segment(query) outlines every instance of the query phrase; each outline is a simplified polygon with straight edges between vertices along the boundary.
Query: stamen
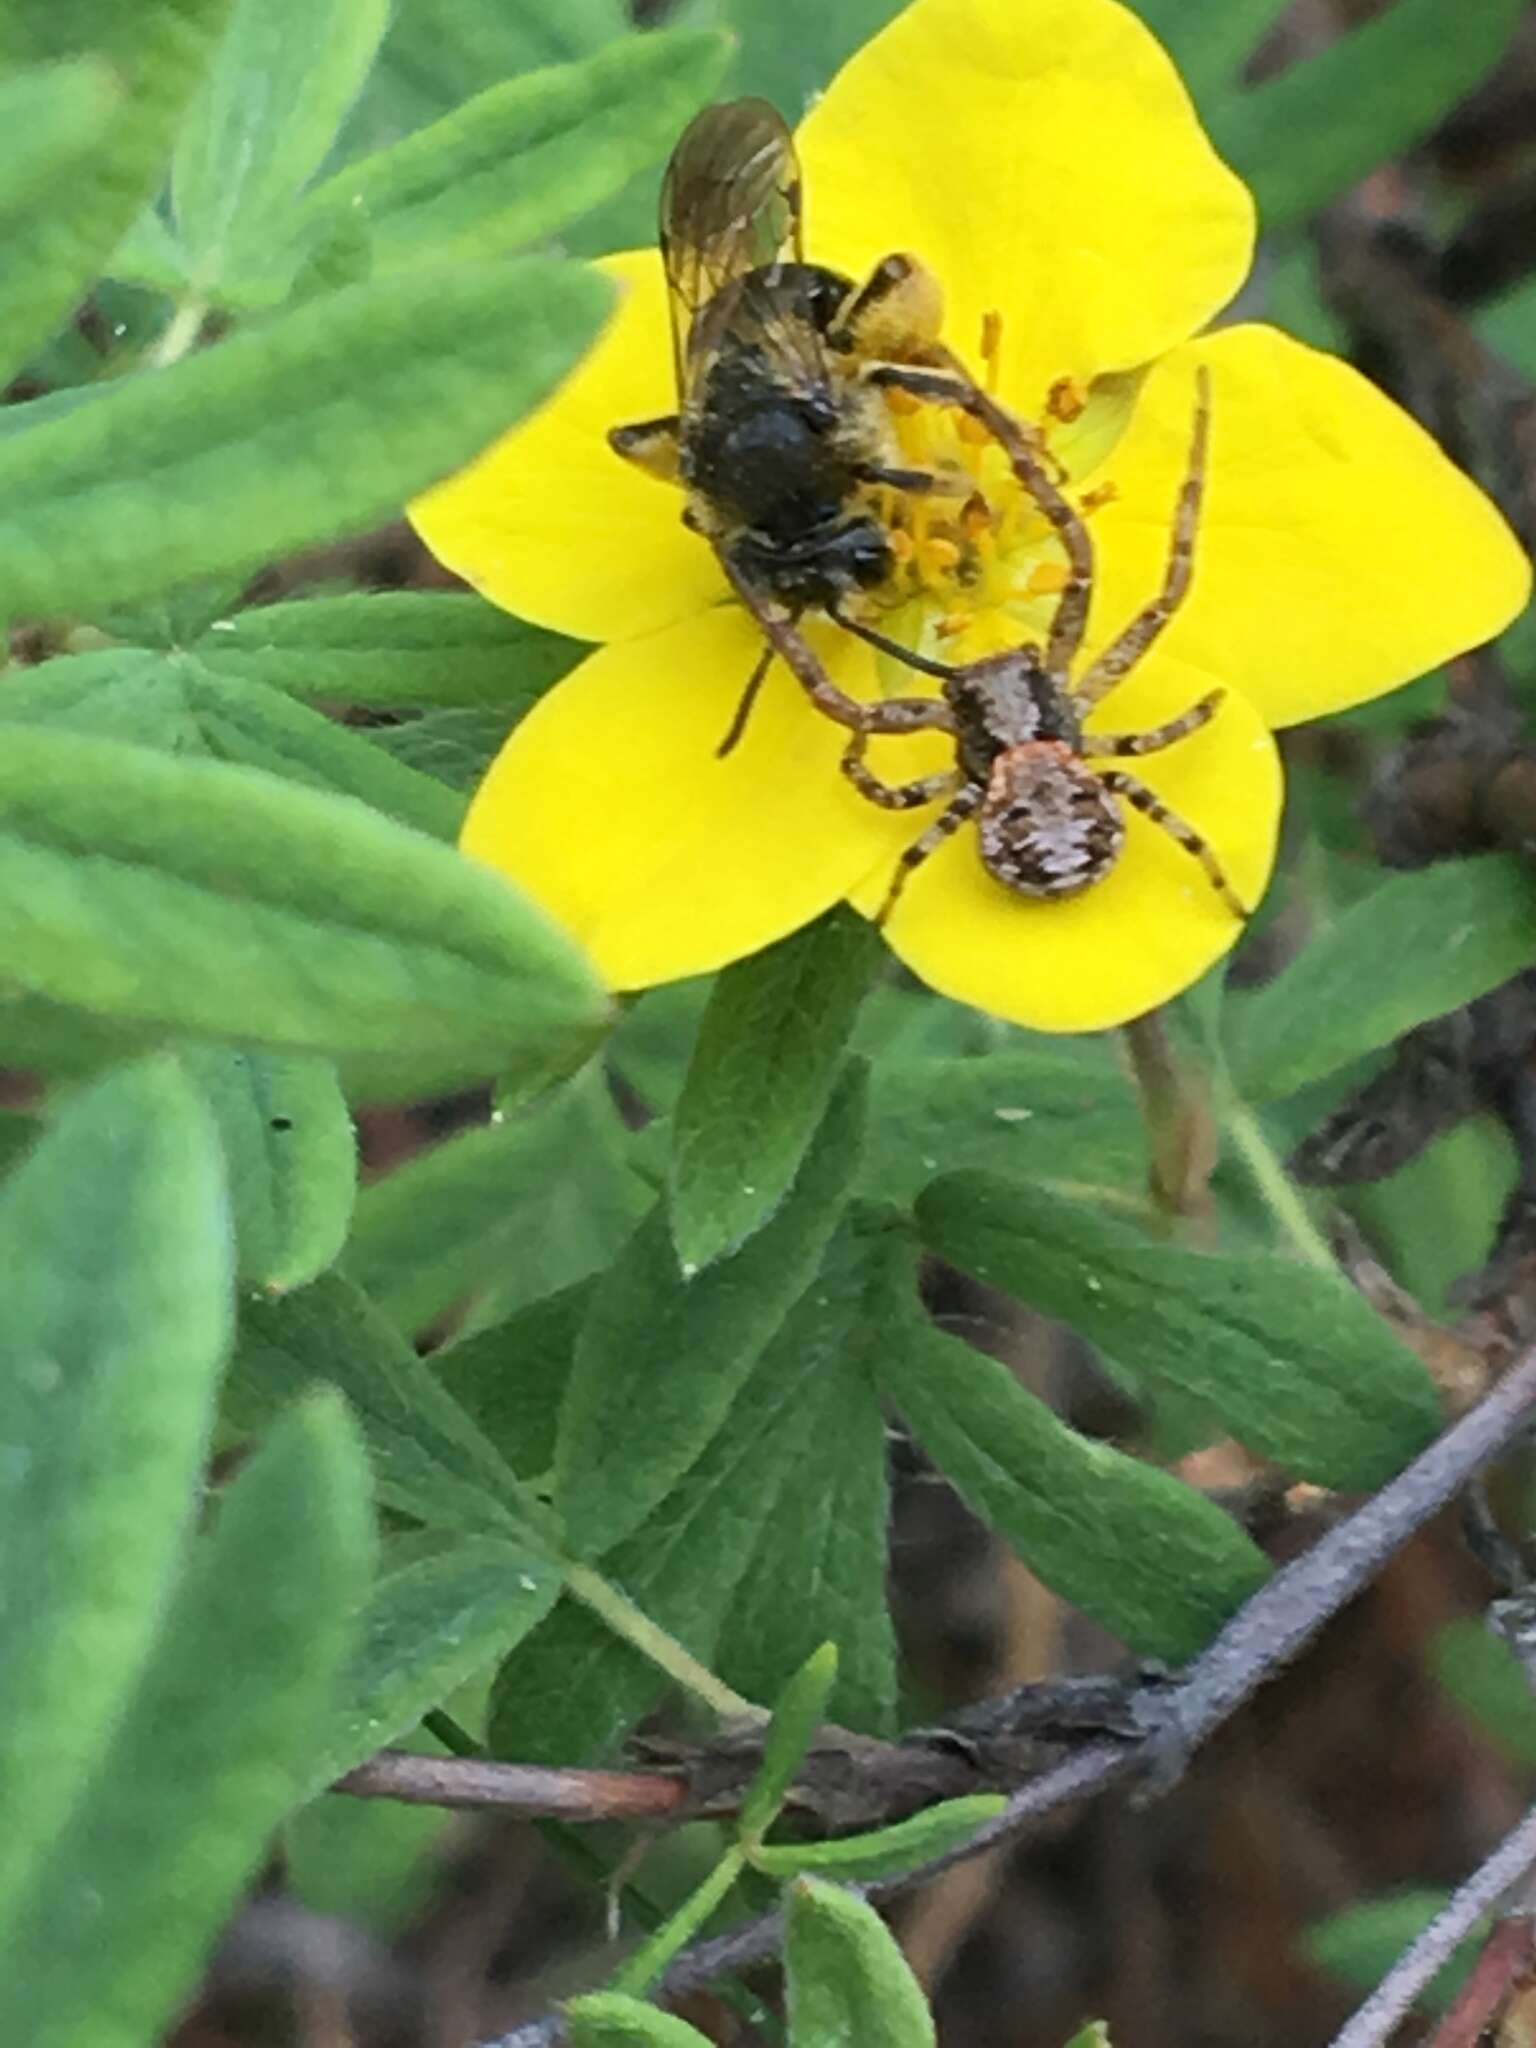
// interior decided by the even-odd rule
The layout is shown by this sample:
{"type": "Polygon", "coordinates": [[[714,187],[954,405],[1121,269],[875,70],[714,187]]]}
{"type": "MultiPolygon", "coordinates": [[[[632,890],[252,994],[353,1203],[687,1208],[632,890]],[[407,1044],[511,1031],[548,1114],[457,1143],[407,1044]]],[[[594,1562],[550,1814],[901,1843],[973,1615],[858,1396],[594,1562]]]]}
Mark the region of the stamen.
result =
{"type": "Polygon", "coordinates": [[[984,533],[990,536],[992,525],[992,509],[987,499],[978,491],[969,496],[961,510],[960,521],[962,531],[970,540],[978,540],[984,533]]]}
{"type": "Polygon", "coordinates": [[[1031,570],[1024,587],[1024,594],[1029,597],[1058,595],[1067,588],[1072,579],[1070,573],[1063,563],[1039,563],[1031,570]]]}
{"type": "Polygon", "coordinates": [[[1047,395],[1046,410],[1049,417],[1063,424],[1070,424],[1080,418],[1087,405],[1088,393],[1084,386],[1069,375],[1058,379],[1052,384],[1047,395]]]}
{"type": "Polygon", "coordinates": [[[990,397],[997,394],[1003,326],[1003,317],[999,311],[992,309],[983,314],[981,329],[980,353],[985,369],[985,390],[990,397]]]}
{"type": "Polygon", "coordinates": [[[1113,481],[1107,480],[1086,493],[1081,500],[1079,508],[1083,514],[1088,514],[1117,501],[1120,495],[1118,487],[1113,481]]]}

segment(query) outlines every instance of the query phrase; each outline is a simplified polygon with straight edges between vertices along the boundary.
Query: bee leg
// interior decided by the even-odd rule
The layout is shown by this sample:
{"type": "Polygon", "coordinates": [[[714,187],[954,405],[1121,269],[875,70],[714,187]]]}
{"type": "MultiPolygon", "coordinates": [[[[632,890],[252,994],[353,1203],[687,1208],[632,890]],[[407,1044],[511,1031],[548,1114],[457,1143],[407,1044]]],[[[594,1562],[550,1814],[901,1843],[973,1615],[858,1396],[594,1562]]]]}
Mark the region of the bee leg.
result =
{"type": "Polygon", "coordinates": [[[1219,688],[1210,692],[1187,711],[1157,727],[1139,733],[1118,735],[1098,733],[1083,734],[1080,751],[1087,758],[1138,756],[1166,748],[1209,722],[1227,694],[1225,689],[1219,688]]]}
{"type": "Polygon", "coordinates": [[[866,282],[845,304],[829,332],[828,340],[833,349],[865,358],[905,361],[930,359],[936,347],[943,318],[943,292],[936,278],[914,256],[893,253],[878,263],[866,282]]]}
{"type": "Polygon", "coordinates": [[[1229,883],[1213,849],[1197,831],[1135,777],[1124,771],[1107,771],[1099,778],[1107,789],[1129,803],[1165,832],[1199,863],[1216,893],[1228,910],[1243,923],[1248,921],[1250,913],[1229,883]]]}
{"type": "Polygon", "coordinates": [[[955,792],[961,780],[958,770],[952,769],[938,772],[906,783],[892,784],[885,782],[869,769],[864,759],[870,735],[866,730],[852,734],[840,762],[841,771],[860,793],[881,808],[895,810],[915,808],[955,792]]]}
{"type": "Polygon", "coordinates": [[[772,644],[765,644],[750,674],[726,734],[716,749],[716,759],[724,759],[733,751],[743,736],[753,707],[774,656],[772,644]]]}
{"type": "Polygon", "coordinates": [[[1051,624],[1045,662],[1050,673],[1064,677],[1080,649],[1086,626],[1094,563],[1092,541],[1083,519],[1062,493],[1024,427],[1001,404],[975,384],[951,358],[951,367],[939,370],[896,364],[876,364],[866,375],[875,387],[899,389],[965,411],[987,430],[1004,450],[1017,479],[1056,533],[1066,557],[1068,576],[1051,624]]]}
{"type": "Polygon", "coordinates": [[[955,668],[919,654],[855,618],[834,602],[826,606],[828,616],[846,631],[865,641],[876,649],[917,671],[944,681],[952,679],[957,672],[955,668]]]}
{"type": "Polygon", "coordinates": [[[1075,702],[1086,707],[1103,699],[1162,634],[1186,597],[1192,577],[1195,540],[1205,480],[1210,418],[1210,383],[1208,369],[1202,364],[1197,372],[1197,396],[1188,468],[1177,501],[1171,544],[1162,589],[1093,663],[1073,692],[1075,702]]]}
{"type": "Polygon", "coordinates": [[[609,429],[607,439],[614,452],[659,480],[681,485],[681,447],[679,418],[673,415],[609,429]]]}
{"type": "Polygon", "coordinates": [[[841,690],[827,673],[825,667],[797,629],[797,619],[766,598],[733,561],[729,548],[718,551],[721,565],[737,595],[771,645],[820,711],[849,730],[906,731],[929,727],[954,731],[953,716],[938,698],[897,700],[865,705],[841,690]]]}
{"type": "Polygon", "coordinates": [[[886,924],[914,870],[922,864],[976,812],[985,798],[985,786],[971,781],[963,786],[946,809],[899,858],[889,889],[875,921],[878,928],[886,924]]]}

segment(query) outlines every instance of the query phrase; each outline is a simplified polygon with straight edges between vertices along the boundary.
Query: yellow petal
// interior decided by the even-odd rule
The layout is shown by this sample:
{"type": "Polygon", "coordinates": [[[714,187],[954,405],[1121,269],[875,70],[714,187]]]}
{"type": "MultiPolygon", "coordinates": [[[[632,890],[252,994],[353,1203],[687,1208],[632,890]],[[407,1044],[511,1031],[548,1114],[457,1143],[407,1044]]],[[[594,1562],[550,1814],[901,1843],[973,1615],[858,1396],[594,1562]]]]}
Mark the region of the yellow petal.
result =
{"type": "MultiPolygon", "coordinates": [[[[885,929],[893,949],[923,980],[942,993],[1032,1029],[1058,1033],[1108,1029],[1143,1013],[1187,988],[1236,941],[1242,925],[1219,899],[1196,859],[1159,827],[1127,807],[1127,839],[1110,875],[1074,898],[1052,902],[1022,897],[993,880],[980,863],[974,824],[966,824],[912,875],[885,929]]],[[[1207,726],[1163,751],[1104,766],[1131,771],[1208,840],[1239,899],[1256,906],[1271,869],[1282,801],[1282,783],[1275,743],[1254,711],[1239,698],[1230,695],[1207,726]]],[[[1144,730],[1188,708],[1194,692],[1153,655],[1145,660],[1089,725],[1103,732],[1144,730]]],[[[868,915],[879,910],[892,872],[887,861],[860,883],[851,900],[868,915]]],[[[911,839],[943,808],[905,814],[911,839]]],[[[889,749],[907,742],[883,741],[879,773],[892,773],[889,749]]]]}
{"type": "Polygon", "coordinates": [[[1212,389],[1210,461],[1190,595],[1158,646],[1164,660],[1184,667],[1189,684],[1223,681],[1243,693],[1272,727],[1332,713],[1390,690],[1502,630],[1530,598],[1531,565],[1497,510],[1412,419],[1352,368],[1269,328],[1236,327],[1173,350],[1147,375],[1129,428],[1102,468],[1118,493],[1091,522],[1098,553],[1090,643],[1106,640],[1153,595],[1162,579],[1175,497],[1187,463],[1197,362],[1209,364],[1212,389]]]}
{"type": "Polygon", "coordinates": [[[1250,267],[1254,235],[1252,198],[1212,150],[1170,59],[1142,23],[1116,0],[916,0],[846,64],[799,131],[810,256],[859,276],[891,250],[910,251],[936,272],[947,293],[946,339],[974,365],[983,314],[1002,312],[1001,392],[1016,408],[1037,419],[1053,382],[1134,366],[1194,332],[1231,297],[1250,267]]]}
{"type": "Polygon", "coordinates": [[[544,627],[598,641],[647,634],[720,600],[728,588],[707,543],[681,526],[682,491],[654,479],[610,451],[608,428],[672,413],[677,408],[665,283],[658,252],[638,250],[607,258],[598,267],[626,286],[619,308],[597,344],[547,402],[466,468],[411,503],[409,517],[433,553],[494,603],[544,627]]]}
{"type": "MultiPolygon", "coordinates": [[[[545,698],[513,734],[472,801],[460,845],[525,888],[582,942],[612,987],[629,990],[712,970],[784,936],[837,902],[885,849],[904,842],[906,821],[865,803],[837,771],[847,734],[811,707],[795,681],[778,666],[769,674],[743,741],[723,763],[715,758],[761,644],[746,614],[721,607],[650,636],[601,648],[545,698]]],[[[869,650],[825,627],[811,632],[836,680],[856,695],[875,695],[869,650]]]]}

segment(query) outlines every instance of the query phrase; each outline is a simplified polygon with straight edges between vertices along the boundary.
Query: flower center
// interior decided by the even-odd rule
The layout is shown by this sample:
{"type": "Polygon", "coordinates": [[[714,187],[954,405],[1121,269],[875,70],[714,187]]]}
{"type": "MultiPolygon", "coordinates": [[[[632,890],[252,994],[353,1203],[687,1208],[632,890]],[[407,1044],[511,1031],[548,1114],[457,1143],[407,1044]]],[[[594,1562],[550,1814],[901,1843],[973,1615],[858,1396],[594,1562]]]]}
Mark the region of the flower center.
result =
{"type": "MultiPolygon", "coordinates": [[[[889,535],[896,567],[885,585],[871,596],[885,630],[916,649],[953,661],[969,660],[1032,637],[1043,638],[1054,601],[1069,580],[1059,539],[1015,474],[1005,452],[979,422],[957,409],[890,389],[885,394],[902,466],[937,475],[939,488],[922,494],[881,487],[867,496],[889,535]]],[[[1088,401],[1080,389],[1065,378],[1052,388],[1043,420],[1036,429],[1045,462],[1058,473],[1050,448],[1052,431],[1077,419],[1088,401]]],[[[983,321],[980,348],[984,389],[995,394],[1002,333],[1002,316],[990,312],[983,321]]],[[[1078,498],[1078,509],[1087,514],[1114,495],[1107,484],[1078,498]]]]}

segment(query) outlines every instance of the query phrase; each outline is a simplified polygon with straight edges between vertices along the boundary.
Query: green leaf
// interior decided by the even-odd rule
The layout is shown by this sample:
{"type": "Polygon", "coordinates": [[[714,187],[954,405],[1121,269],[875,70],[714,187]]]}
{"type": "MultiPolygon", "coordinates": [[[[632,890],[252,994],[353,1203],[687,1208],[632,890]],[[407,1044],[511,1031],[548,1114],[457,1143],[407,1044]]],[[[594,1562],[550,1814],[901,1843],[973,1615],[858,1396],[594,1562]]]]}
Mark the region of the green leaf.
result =
{"type": "Polygon", "coordinates": [[[853,1893],[806,1876],[792,1884],[787,1896],[785,1959],[791,2048],[828,2048],[835,2043],[854,2048],[933,2048],[936,2033],[925,1999],[896,1942],[873,1907],[853,1893]]]}
{"type": "Polygon", "coordinates": [[[1444,0],[1399,0],[1384,13],[1252,91],[1233,96],[1210,109],[1211,136],[1220,152],[1253,189],[1266,230],[1303,220],[1423,136],[1498,62],[1525,11],[1525,0],[1469,0],[1458,11],[1456,36],[1446,39],[1444,0]]]}
{"type": "Polygon", "coordinates": [[[28,207],[0,222],[0,384],[63,321],[107,265],[113,249],[154,194],[179,120],[210,59],[230,13],[231,0],[142,0],[128,8],[118,0],[74,0],[65,8],[49,0],[15,0],[0,15],[0,68],[88,56],[101,60],[118,90],[107,126],[85,116],[81,160],[53,181],[47,206],[28,207]]]}
{"type": "Polygon", "coordinates": [[[812,1739],[825,1718],[838,1670],[837,1644],[824,1642],[789,1680],[776,1703],[765,1739],[762,1761],[744,1799],[738,1823],[738,1836],[753,1845],[777,1817],[812,1739]]]}
{"type": "Polygon", "coordinates": [[[49,660],[9,681],[1,701],[6,722],[122,739],[192,758],[209,758],[263,769],[314,788],[351,796],[430,836],[451,839],[456,835],[464,808],[433,782],[384,756],[362,736],[266,687],[211,673],[196,654],[127,647],[49,660]]]}
{"type": "Polygon", "coordinates": [[[1229,1057],[1240,1091],[1251,1101],[1278,1099],[1390,1043],[1418,1024],[1475,1000],[1536,961],[1536,909],[1525,864],[1514,856],[1489,856],[1441,864],[1390,879],[1348,909],[1310,943],[1295,962],[1258,992],[1229,1001],[1229,1057]]]}
{"type": "Polygon", "coordinates": [[[544,396],[597,333],[612,297],[605,279],[573,265],[533,257],[522,263],[444,268],[343,290],[163,370],[121,379],[99,400],[0,441],[0,599],[6,612],[75,612],[85,589],[97,607],[149,595],[195,579],[251,569],[282,553],[352,532],[397,513],[401,502],[467,460],[544,396]]]}
{"type": "Polygon", "coordinates": [[[42,1119],[20,1111],[0,1110],[0,1174],[8,1173],[32,1150],[46,1127],[42,1119]]]}
{"type": "Polygon", "coordinates": [[[342,143],[345,156],[392,141],[457,107],[488,84],[532,69],[582,57],[631,31],[631,17],[623,0],[521,0],[515,9],[498,0],[412,0],[409,6],[396,9],[373,75],[342,143]]]}
{"type": "Polygon", "coordinates": [[[148,749],[46,731],[6,728],[0,754],[0,954],[11,986],[134,1028],[233,1038],[279,1050],[417,1058],[433,1073],[485,1074],[524,1060],[534,1072],[599,1029],[606,999],[564,936],[490,872],[348,801],[319,795],[249,769],[169,759],[148,749]]]}
{"type": "Polygon", "coordinates": [[[688,1281],[677,1270],[667,1216],[660,1208],[642,1225],[597,1289],[577,1350],[556,1449],[557,1497],[576,1555],[595,1558],[635,1530],[710,1441],[763,1348],[812,1277],[847,1197],[855,1170],[864,1111],[864,1077],[861,1068],[850,1073],[834,1095],[790,1193],[776,1217],[737,1254],[688,1281]]]}
{"type": "Polygon", "coordinates": [[[1071,1049],[1045,1041],[976,1057],[894,1055],[876,1059],[871,1079],[871,1112],[862,1183],[872,1197],[907,1205],[938,1171],[977,1167],[1015,1174],[1072,1196],[1138,1208],[1147,1170],[1147,1143],[1133,1085],[1109,1045],[1094,1041],[1071,1049]]]}
{"type": "Polygon", "coordinates": [[[622,1125],[599,1067],[590,1067],[529,1113],[465,1131],[413,1159],[363,1191],[347,1269],[403,1330],[416,1332],[494,1279],[503,1312],[561,1287],[608,1264],[649,1204],[649,1191],[624,1162],[622,1125]]]}
{"type": "Polygon", "coordinates": [[[1269,1575],[1263,1555],[1237,1524],[1217,1506],[1159,1469],[1078,1435],[998,1362],[921,1322],[914,1308],[900,1316],[882,1351],[883,1384],[926,1450],[975,1513],[999,1534],[1048,1586],[1141,1654],[1180,1663],[1198,1651],[1269,1575]]]}
{"type": "Polygon", "coordinates": [[[305,1783],[314,1794],[415,1726],[424,1714],[496,1657],[507,1653],[550,1610],[560,1591],[560,1574],[538,1557],[504,1543],[477,1537],[424,1535],[395,1538],[386,1551],[383,1568],[362,1617],[359,1642],[339,1685],[339,1700],[326,1736],[305,1760],[305,1783]]]}
{"type": "Polygon", "coordinates": [[[207,1046],[187,1049],[181,1056],[212,1110],[223,1145],[235,1222],[239,1281],[277,1295],[312,1280],[335,1260],[345,1239],[356,1188],[356,1144],[351,1119],[331,1065],[326,1061],[207,1046]]]}
{"type": "Polygon", "coordinates": [[[217,58],[178,135],[172,169],[172,202],[195,288],[216,298],[227,279],[237,282],[289,225],[293,204],[319,168],[368,72],[388,22],[390,0],[237,0],[217,58]]]}
{"type": "Polygon", "coordinates": [[[471,1420],[437,1381],[430,1368],[356,1287],[337,1275],[329,1275],[277,1301],[253,1300],[245,1304],[226,1399],[237,1426],[258,1429],[297,1395],[318,1383],[331,1385],[347,1398],[364,1436],[381,1501],[431,1528],[530,1542],[543,1514],[471,1420]]]}
{"type": "Polygon", "coordinates": [[[574,1999],[564,2007],[569,2048],[709,2048],[708,2039],[686,2023],[622,1992],[599,1992],[574,1999]]]}
{"type": "Polygon", "coordinates": [[[0,1663],[0,1808],[0,1923],[7,1923],[32,1858],[52,1840],[138,1674],[160,1616],[205,1456],[216,1378],[228,1343],[232,1278],[228,1221],[217,1148],[208,1116],[183,1077],[167,1062],[126,1069],[65,1105],[48,1133],[0,1193],[0,1264],[5,1300],[0,1345],[0,1608],[7,1645],[0,1663]]]}
{"type": "Polygon", "coordinates": [[[673,1121],[669,1211],[679,1260],[688,1276],[734,1250],[773,1215],[789,1187],[825,1110],[855,1015],[883,952],[872,926],[849,910],[838,908],[806,929],[729,968],[716,979],[673,1121]]]}
{"type": "Polygon", "coordinates": [[[1209,1256],[1134,1236],[1087,1210],[993,1176],[975,1173],[942,1177],[919,1199],[916,1216],[925,1241],[936,1253],[1077,1331],[1131,1372],[1204,1401],[1251,1448],[1317,1483],[1350,1490],[1375,1488],[1395,1473],[1437,1433],[1442,1421],[1438,1396],[1421,1363],[1341,1279],[1270,1256],[1209,1256]]]}
{"type": "Polygon", "coordinates": [[[1536,1700],[1529,1677],[1508,1641],[1481,1621],[1469,1619],[1453,1622],[1436,1632],[1429,1657],[1436,1678],[1458,1705],[1490,1732],[1515,1762],[1527,1768],[1536,1763],[1536,1700]]]}
{"type": "Polygon", "coordinates": [[[794,1356],[807,1372],[797,1403],[777,1424],[783,1471],[772,1499],[762,1503],[754,1549],[735,1586],[715,1650],[715,1666],[728,1683],[751,1699],[771,1698],[791,1672],[825,1639],[835,1641],[840,1656],[832,1717],[846,1726],[881,1735],[893,1731],[896,1703],[896,1653],[886,1591],[890,1510],[886,1422],[870,1373],[873,1345],[883,1340],[875,1310],[889,1252],[885,1217],[869,1219],[855,1210],[833,1238],[814,1284],[775,1338],[759,1370],[774,1371],[780,1352],[794,1356]]]}
{"type": "Polygon", "coordinates": [[[71,176],[98,141],[121,101],[110,69],[102,62],[86,59],[26,69],[0,80],[0,129],[8,138],[7,152],[0,166],[0,216],[7,248],[39,198],[51,197],[61,180],[71,176]]]}
{"type": "MultiPolygon", "coordinates": [[[[719,1662],[728,1681],[739,1686],[750,1663],[761,1696],[772,1696],[817,1643],[832,1636],[842,1651],[833,1715],[844,1724],[886,1733],[893,1717],[894,1651],[884,1589],[887,1527],[883,1426],[856,1348],[869,1339],[865,1234],[851,1223],[836,1236],[813,1282],[755,1364],[716,1434],[639,1528],[604,1559],[603,1574],[697,1657],[709,1660],[728,1623],[740,1648],[719,1662]],[[830,1442],[858,1477],[838,1494],[809,1497],[804,1474],[809,1446],[830,1442]],[[802,1513],[811,1526],[804,1535],[795,1526],[802,1513]]],[[[490,1730],[499,1754],[567,1761],[607,1756],[667,1685],[657,1669],[573,1600],[567,1600],[501,1669],[493,1695],[490,1730]]]]}
{"type": "Polygon", "coordinates": [[[508,725],[587,651],[582,644],[514,619],[474,596],[421,592],[353,593],[248,609],[214,621],[190,648],[204,670],[266,685],[303,698],[332,700],[380,710],[433,705],[505,712],[508,725]]]}
{"type": "MultiPolygon", "coordinates": [[[[1386,1893],[1353,1905],[1304,1931],[1301,1947],[1308,1960],[1362,1992],[1368,1992],[1447,1904],[1449,1891],[1430,1887],[1412,1887],[1386,1893]]],[[[1416,2004],[1416,2009],[1437,2016],[1447,2012],[1464,1984],[1481,1947],[1484,1929],[1468,1936],[1416,2004]]]]}
{"type": "Polygon", "coordinates": [[[552,67],[494,85],[429,127],[343,169],[314,192],[300,213],[300,231],[321,232],[338,217],[358,212],[371,226],[376,272],[395,276],[413,264],[461,261],[505,254],[555,233],[665,153],[691,114],[709,97],[724,68],[729,46],[718,34],[661,32],[625,38],[576,64],[552,67]]]}
{"type": "Polygon", "coordinates": [[[431,1354],[431,1365],[442,1384],[466,1410],[519,1478],[535,1480],[547,1472],[553,1461],[559,1413],[580,1329],[591,1297],[593,1282],[582,1281],[522,1308],[504,1320],[480,1328],[431,1354]]]}
{"type": "Polygon", "coordinates": [[[1006,1808],[1007,1798],[997,1794],[979,1794],[942,1802],[890,1827],[826,1841],[758,1845],[750,1854],[753,1866],[773,1878],[788,1879],[807,1873],[824,1873],[849,1883],[896,1877],[917,1869],[964,1843],[1006,1808]]]}
{"type": "Polygon", "coordinates": [[[466,797],[476,789],[512,731],[518,714],[510,710],[447,709],[368,729],[369,742],[406,767],[435,778],[466,797]]]}
{"type": "Polygon", "coordinates": [[[366,1466],[341,1404],[323,1398],[306,1403],[283,1423],[227,1492],[213,1537],[194,1554],[132,1705],[20,1914],[7,1919],[12,1952],[0,1974],[0,2036],[39,2048],[141,2048],[171,2018],[276,1824],[296,1800],[367,1585],[371,1539],[366,1466]]]}
{"type": "Polygon", "coordinates": [[[718,10],[721,23],[735,32],[741,43],[737,72],[743,89],[770,99],[793,124],[844,63],[899,11],[901,0],[840,0],[836,8],[825,5],[823,0],[778,0],[770,8],[756,0],[722,0],[718,10]]]}
{"type": "Polygon", "coordinates": [[[1203,115],[1209,120],[1222,102],[1241,90],[1239,75],[1245,59],[1251,54],[1263,34],[1285,11],[1287,0],[1223,0],[1220,6],[1212,7],[1209,0],[1136,0],[1135,11],[1169,51],[1203,115]]]}

